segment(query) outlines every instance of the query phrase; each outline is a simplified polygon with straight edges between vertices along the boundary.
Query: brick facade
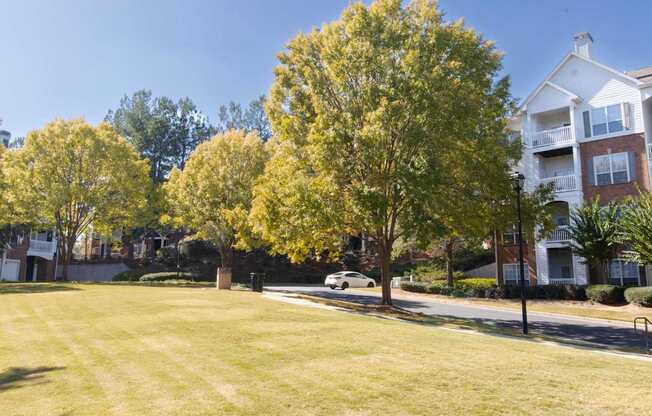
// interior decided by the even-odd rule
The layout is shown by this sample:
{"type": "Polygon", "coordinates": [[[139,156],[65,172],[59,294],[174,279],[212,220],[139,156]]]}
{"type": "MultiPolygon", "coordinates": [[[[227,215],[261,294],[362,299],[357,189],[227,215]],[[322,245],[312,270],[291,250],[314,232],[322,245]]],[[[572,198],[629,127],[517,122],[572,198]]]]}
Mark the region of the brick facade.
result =
{"type": "Polygon", "coordinates": [[[582,143],[580,145],[580,151],[582,167],[582,183],[585,201],[589,202],[598,196],[602,204],[614,200],[620,200],[628,196],[638,196],[638,189],[647,190],[651,189],[649,178],[644,135],[641,133],[582,143]],[[589,175],[593,175],[592,164],[593,157],[620,152],[633,152],[635,156],[635,179],[628,183],[599,186],[593,185],[589,175]]]}
{"type": "Polygon", "coordinates": [[[28,270],[30,262],[38,264],[36,274],[36,281],[50,281],[55,280],[55,261],[46,259],[36,256],[28,256],[29,242],[29,238],[24,238],[21,244],[18,244],[7,250],[7,259],[20,261],[20,265],[18,277],[18,281],[24,281],[31,280],[32,276],[28,276],[28,270]]]}
{"type": "MultiPolygon", "coordinates": [[[[496,275],[498,284],[504,284],[503,277],[503,265],[506,264],[519,263],[519,245],[503,245],[503,244],[500,234],[498,237],[498,246],[496,252],[496,275]]],[[[526,262],[527,271],[531,285],[535,285],[537,279],[536,258],[534,249],[528,244],[524,244],[524,262],[526,262]]]]}

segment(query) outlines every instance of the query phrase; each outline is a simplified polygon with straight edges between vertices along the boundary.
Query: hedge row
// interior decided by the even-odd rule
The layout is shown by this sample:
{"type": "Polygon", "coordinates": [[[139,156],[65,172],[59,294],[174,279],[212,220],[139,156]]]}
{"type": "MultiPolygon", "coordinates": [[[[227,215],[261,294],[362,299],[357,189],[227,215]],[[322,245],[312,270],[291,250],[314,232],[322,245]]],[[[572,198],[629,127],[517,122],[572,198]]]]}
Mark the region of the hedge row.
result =
{"type": "Polygon", "coordinates": [[[174,272],[166,272],[150,273],[142,275],[139,279],[139,281],[144,282],[160,281],[177,280],[194,280],[198,275],[194,273],[188,272],[178,272],[180,273],[174,272]]]}
{"type": "Polygon", "coordinates": [[[624,303],[624,288],[622,287],[610,285],[592,285],[587,288],[586,292],[588,299],[596,302],[609,305],[620,304],[624,303]]]}
{"type": "Polygon", "coordinates": [[[625,290],[624,295],[625,299],[630,303],[636,304],[640,306],[647,307],[652,307],[652,287],[632,287],[625,290]]]}
{"type": "MultiPolygon", "coordinates": [[[[420,293],[428,293],[459,297],[469,297],[503,299],[519,298],[521,295],[521,290],[519,286],[510,286],[498,287],[493,279],[477,278],[456,280],[454,287],[448,287],[445,282],[421,283],[423,282],[405,282],[400,285],[402,290],[420,293]]],[[[571,285],[547,285],[543,286],[538,286],[526,287],[526,298],[531,299],[572,300],[587,300],[586,293],[584,288],[571,285]]]]}

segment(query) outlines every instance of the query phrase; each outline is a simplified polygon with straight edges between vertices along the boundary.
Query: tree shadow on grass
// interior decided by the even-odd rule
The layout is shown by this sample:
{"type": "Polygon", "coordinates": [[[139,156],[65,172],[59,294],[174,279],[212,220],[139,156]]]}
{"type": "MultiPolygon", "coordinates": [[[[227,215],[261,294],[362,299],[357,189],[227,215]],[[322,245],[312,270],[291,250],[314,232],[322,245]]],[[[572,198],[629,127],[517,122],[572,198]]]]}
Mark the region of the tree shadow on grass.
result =
{"type": "Polygon", "coordinates": [[[64,291],[76,291],[81,289],[79,289],[70,285],[51,283],[30,283],[26,282],[20,283],[8,283],[2,282],[0,285],[0,295],[7,294],[18,294],[41,293],[64,291]]]}
{"type": "MultiPolygon", "coordinates": [[[[508,311],[471,309],[476,316],[456,316],[448,307],[452,305],[434,305],[445,309],[434,310],[433,303],[410,299],[396,299],[394,308],[378,307],[378,296],[366,295],[352,292],[317,290],[298,295],[315,301],[320,297],[322,303],[341,307],[355,313],[392,318],[428,326],[447,326],[464,330],[470,330],[492,335],[515,337],[536,341],[554,341],[561,344],[597,349],[639,353],[644,352],[645,343],[643,338],[628,327],[596,323],[582,322],[576,319],[531,319],[529,325],[531,337],[521,335],[520,313],[508,311]]],[[[281,291],[287,293],[292,293],[292,291],[281,291]]]]}
{"type": "Polygon", "coordinates": [[[50,382],[45,379],[45,374],[54,371],[58,371],[63,369],[66,367],[57,367],[41,366],[32,368],[22,367],[11,367],[1,372],[0,373],[0,392],[18,388],[43,384],[50,382]]]}

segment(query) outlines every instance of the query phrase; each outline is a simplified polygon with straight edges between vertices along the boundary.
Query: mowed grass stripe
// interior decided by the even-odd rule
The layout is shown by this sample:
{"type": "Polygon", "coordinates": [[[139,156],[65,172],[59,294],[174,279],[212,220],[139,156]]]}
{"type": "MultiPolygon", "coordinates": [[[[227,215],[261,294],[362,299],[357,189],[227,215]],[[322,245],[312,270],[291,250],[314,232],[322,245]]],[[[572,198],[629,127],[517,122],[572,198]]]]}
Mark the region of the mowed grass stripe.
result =
{"type": "MultiPolygon", "coordinates": [[[[65,343],[61,341],[57,334],[53,333],[33,308],[29,297],[23,296],[8,297],[3,295],[0,300],[3,304],[2,327],[2,336],[0,340],[3,353],[0,357],[0,370],[4,373],[13,368],[24,368],[28,371],[51,368],[53,372],[58,372],[56,385],[50,381],[50,370],[40,372],[16,382],[20,385],[39,385],[39,390],[43,390],[42,394],[34,395],[28,400],[16,400],[15,405],[17,414],[50,414],[54,411],[64,413],[71,409],[70,403],[55,400],[58,395],[79,397],[80,406],[90,401],[90,395],[80,394],[84,388],[95,387],[96,385],[91,373],[86,371],[74,375],[64,370],[75,367],[85,369],[78,357],[70,354],[65,343]],[[13,320],[6,318],[17,312],[21,318],[13,320]],[[9,350],[4,349],[10,344],[9,350]],[[51,353],[57,351],[56,355],[51,353]]],[[[29,387],[20,387],[16,390],[8,389],[5,394],[10,398],[14,393],[18,394],[20,388],[24,389],[29,387]]],[[[90,394],[97,395],[96,389],[90,394]]]]}
{"type": "Polygon", "coordinates": [[[36,384],[0,391],[0,415],[71,413],[77,415],[138,415],[161,414],[190,415],[374,415],[378,414],[407,415],[453,414],[502,415],[649,414],[649,405],[641,398],[652,383],[652,363],[572,349],[488,336],[454,332],[442,329],[275,302],[248,292],[221,292],[210,289],[157,288],[69,285],[80,290],[34,294],[0,295],[0,302],[14,310],[0,312],[0,345],[7,347],[12,357],[0,356],[2,369],[15,360],[30,363],[63,363],[67,368],[44,375],[45,384],[36,384]],[[109,374],[111,383],[123,383],[105,392],[107,379],[95,378],[100,372],[109,374]],[[38,349],[23,348],[38,339],[38,349]]]}
{"type": "MultiPolygon", "coordinates": [[[[207,359],[202,355],[193,355],[194,350],[186,351],[177,351],[180,343],[175,341],[174,337],[170,336],[160,321],[158,330],[152,334],[138,333],[124,324],[124,319],[108,316],[102,320],[104,330],[100,330],[105,339],[118,343],[129,343],[128,347],[137,350],[136,356],[141,370],[150,369],[156,370],[149,377],[160,381],[159,386],[148,385],[144,376],[135,385],[140,386],[146,386],[154,391],[158,391],[163,394],[162,398],[155,399],[154,403],[164,406],[167,402],[166,408],[172,412],[181,411],[174,406],[183,406],[193,402],[194,407],[201,407],[205,410],[228,409],[233,405],[240,406],[234,386],[225,382],[215,373],[203,371],[201,361],[207,359]],[[165,391],[165,384],[171,382],[183,385],[173,391],[165,391]]],[[[152,320],[151,316],[140,314],[141,323],[152,320]]],[[[94,311],[98,312],[98,304],[91,306],[94,311]]],[[[123,360],[129,360],[129,356],[118,357],[123,360]]],[[[102,343],[102,348],[106,348],[106,343],[102,343]]],[[[153,327],[157,322],[152,322],[153,327]]]]}
{"type": "MultiPolygon", "coordinates": [[[[76,342],[83,343],[82,336],[90,335],[85,342],[93,353],[98,357],[97,364],[101,373],[111,375],[112,379],[117,381],[116,386],[119,390],[112,393],[113,401],[118,407],[114,410],[119,414],[125,411],[119,407],[127,407],[126,412],[139,413],[150,412],[154,409],[163,409],[171,414],[184,410],[205,411],[210,408],[221,408],[229,404],[210,394],[208,387],[202,385],[203,379],[196,377],[183,366],[167,359],[165,354],[142,341],[141,336],[124,330],[116,323],[121,319],[113,319],[109,308],[99,298],[78,310],[72,310],[73,317],[81,317],[86,313],[94,318],[91,325],[76,318],[58,320],[57,324],[61,326],[62,331],[74,334],[76,342]]],[[[128,309],[127,314],[132,313],[131,318],[135,316],[141,319],[147,315],[139,314],[133,310],[128,309]]]]}

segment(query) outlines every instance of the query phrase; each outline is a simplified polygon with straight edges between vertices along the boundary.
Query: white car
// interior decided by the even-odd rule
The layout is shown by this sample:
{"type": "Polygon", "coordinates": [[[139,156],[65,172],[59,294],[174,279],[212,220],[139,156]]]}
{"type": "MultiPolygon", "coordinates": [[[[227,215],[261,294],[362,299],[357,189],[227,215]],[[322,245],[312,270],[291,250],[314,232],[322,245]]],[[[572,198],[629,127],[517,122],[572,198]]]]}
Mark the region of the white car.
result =
{"type": "Polygon", "coordinates": [[[332,289],[338,287],[344,290],[349,287],[376,287],[376,281],[358,272],[347,271],[343,271],[328,275],[323,283],[332,289]]]}

